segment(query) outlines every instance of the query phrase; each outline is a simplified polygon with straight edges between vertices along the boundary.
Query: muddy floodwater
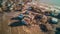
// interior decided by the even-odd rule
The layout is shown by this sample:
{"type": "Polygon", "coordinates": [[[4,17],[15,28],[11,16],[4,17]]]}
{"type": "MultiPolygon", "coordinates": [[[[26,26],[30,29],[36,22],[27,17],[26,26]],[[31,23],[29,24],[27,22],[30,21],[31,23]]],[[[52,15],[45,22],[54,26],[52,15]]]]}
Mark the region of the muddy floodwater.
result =
{"type": "Polygon", "coordinates": [[[40,0],[40,2],[47,3],[55,5],[60,6],[59,2],[60,4],[60,0],[40,0]]]}

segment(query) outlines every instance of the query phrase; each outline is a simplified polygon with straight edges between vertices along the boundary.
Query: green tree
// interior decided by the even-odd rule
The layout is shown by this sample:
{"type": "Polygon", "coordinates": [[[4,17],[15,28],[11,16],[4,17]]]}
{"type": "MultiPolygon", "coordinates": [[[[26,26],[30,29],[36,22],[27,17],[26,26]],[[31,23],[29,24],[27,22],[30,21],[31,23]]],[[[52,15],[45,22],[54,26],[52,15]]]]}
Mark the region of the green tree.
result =
{"type": "Polygon", "coordinates": [[[0,0],[0,7],[2,7],[2,4],[3,0],[0,0]]]}

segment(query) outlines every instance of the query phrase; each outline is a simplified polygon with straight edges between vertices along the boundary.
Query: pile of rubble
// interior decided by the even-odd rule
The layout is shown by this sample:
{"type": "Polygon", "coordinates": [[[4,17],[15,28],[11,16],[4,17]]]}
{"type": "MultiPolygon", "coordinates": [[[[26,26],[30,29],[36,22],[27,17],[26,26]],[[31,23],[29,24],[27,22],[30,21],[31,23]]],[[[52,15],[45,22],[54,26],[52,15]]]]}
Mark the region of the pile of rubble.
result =
{"type": "Polygon", "coordinates": [[[2,7],[2,10],[6,12],[20,12],[20,15],[16,17],[11,18],[11,20],[18,20],[18,22],[15,22],[8,25],[12,27],[17,26],[24,26],[32,28],[30,27],[34,28],[31,26],[34,26],[39,27],[41,31],[47,33],[47,32],[51,33],[52,31],[55,32],[53,31],[54,27],[53,25],[58,23],[58,19],[60,18],[60,13],[58,14],[53,13],[57,10],[52,11],[50,8],[42,6],[41,4],[37,3],[29,2],[25,2],[27,3],[17,4],[17,5],[14,3],[12,3],[9,7],[5,6],[2,7]],[[5,8],[6,7],[8,8],[5,8]]]}

